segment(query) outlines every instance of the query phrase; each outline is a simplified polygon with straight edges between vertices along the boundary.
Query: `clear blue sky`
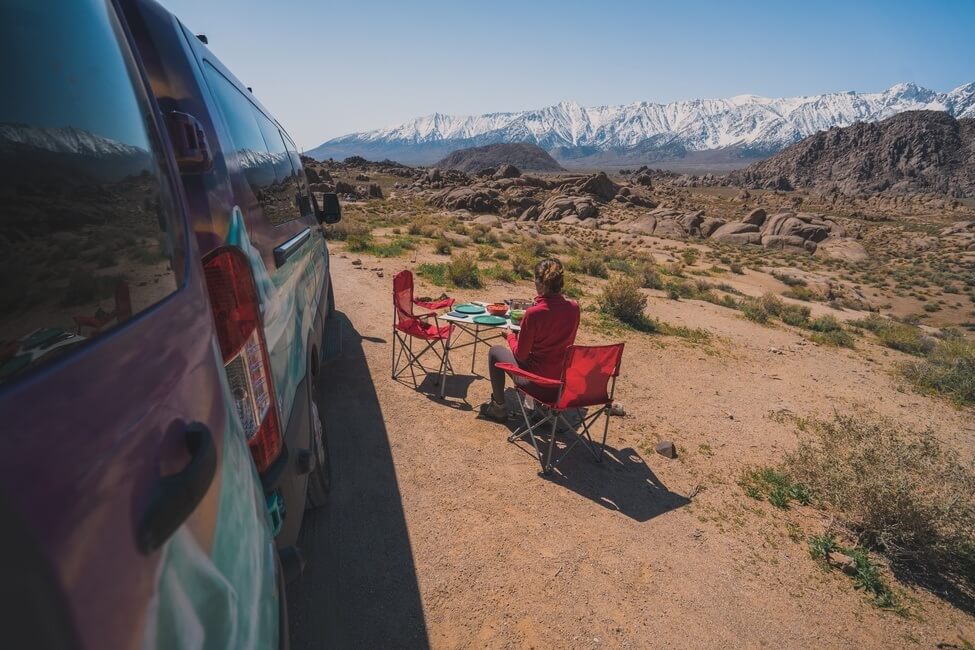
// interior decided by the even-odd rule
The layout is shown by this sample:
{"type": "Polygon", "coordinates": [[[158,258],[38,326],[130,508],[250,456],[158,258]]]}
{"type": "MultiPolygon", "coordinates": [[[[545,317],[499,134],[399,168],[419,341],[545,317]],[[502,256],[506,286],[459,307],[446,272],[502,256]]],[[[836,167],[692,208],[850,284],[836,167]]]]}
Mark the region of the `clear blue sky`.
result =
{"type": "Polygon", "coordinates": [[[303,150],[339,135],[381,127],[433,112],[465,114],[538,108],[569,99],[588,105],[730,96],[747,93],[771,96],[801,95],[843,90],[876,91],[906,80],[941,92],[975,80],[975,0],[909,2],[894,0],[862,2],[649,2],[606,0],[435,2],[413,0],[392,2],[291,0],[160,0],[192,30],[209,35],[210,47],[283,123],[303,150]]]}

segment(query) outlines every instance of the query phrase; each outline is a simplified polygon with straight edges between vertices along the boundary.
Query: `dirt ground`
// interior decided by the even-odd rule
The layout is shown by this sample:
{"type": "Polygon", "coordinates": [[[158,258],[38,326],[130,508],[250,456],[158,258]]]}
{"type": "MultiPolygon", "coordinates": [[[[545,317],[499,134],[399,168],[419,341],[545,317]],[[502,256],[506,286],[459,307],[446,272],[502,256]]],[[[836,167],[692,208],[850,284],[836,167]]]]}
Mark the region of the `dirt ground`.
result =
{"type": "MultiPolygon", "coordinates": [[[[705,345],[671,337],[599,330],[586,315],[578,342],[627,341],[617,395],[627,415],[611,419],[606,459],[599,465],[579,448],[548,479],[526,448],[506,442],[508,427],[475,418],[476,406],[489,397],[485,349],[479,349],[471,376],[469,347],[452,359],[459,376],[448,378],[446,400],[438,401],[432,381],[391,380],[391,277],[398,269],[416,267],[407,258],[377,260],[333,247],[332,268],[341,327],[341,350],[325,369],[322,394],[333,467],[333,499],[323,510],[310,514],[301,536],[308,569],[288,593],[293,648],[356,647],[621,648],[758,647],[966,648],[975,638],[975,618],[926,591],[896,584],[912,613],[907,618],[875,608],[842,572],[824,570],[810,557],[804,536],[824,530],[823,515],[808,507],[781,511],[745,496],[736,481],[744,467],[777,461],[797,443],[795,427],[774,413],[814,416],[865,409],[920,427],[930,425],[967,459],[975,452],[975,418],[941,400],[912,393],[890,370],[904,355],[859,339],[855,350],[819,347],[791,329],[763,327],[733,311],[699,301],[652,297],[647,311],[665,322],[708,329],[713,339],[705,345]],[[674,461],[653,453],[653,444],[663,439],[676,441],[680,454],[674,461]]],[[[527,282],[518,286],[491,284],[479,291],[450,291],[460,299],[493,300],[532,293],[527,282]]],[[[441,290],[418,281],[417,293],[438,295],[441,290]]]]}

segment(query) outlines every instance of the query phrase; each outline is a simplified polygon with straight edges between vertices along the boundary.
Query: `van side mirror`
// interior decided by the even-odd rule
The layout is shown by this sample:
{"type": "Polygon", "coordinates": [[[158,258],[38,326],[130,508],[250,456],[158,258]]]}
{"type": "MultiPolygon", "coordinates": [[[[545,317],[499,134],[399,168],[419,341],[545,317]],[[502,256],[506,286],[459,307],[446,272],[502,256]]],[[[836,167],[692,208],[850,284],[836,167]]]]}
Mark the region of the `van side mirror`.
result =
{"type": "Polygon", "coordinates": [[[338,197],[336,193],[325,193],[323,196],[324,205],[322,211],[321,221],[327,224],[333,224],[338,223],[341,219],[341,208],[338,197]]]}
{"type": "Polygon", "coordinates": [[[195,117],[186,113],[171,110],[165,117],[166,126],[173,148],[175,160],[181,173],[205,173],[213,167],[213,160],[203,127],[195,117]]]}

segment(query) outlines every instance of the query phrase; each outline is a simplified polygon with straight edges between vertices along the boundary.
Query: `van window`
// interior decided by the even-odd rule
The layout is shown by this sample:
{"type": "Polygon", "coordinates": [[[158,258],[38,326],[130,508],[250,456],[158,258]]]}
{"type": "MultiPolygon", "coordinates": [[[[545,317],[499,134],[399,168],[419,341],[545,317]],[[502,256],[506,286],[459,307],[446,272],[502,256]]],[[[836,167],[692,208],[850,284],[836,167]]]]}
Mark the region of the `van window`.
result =
{"type": "Polygon", "coordinates": [[[312,216],[313,212],[310,195],[310,191],[301,161],[300,157],[293,142],[288,135],[282,132],[291,164],[298,182],[299,202],[299,210],[302,216],[312,216]]]}
{"type": "Polygon", "coordinates": [[[247,182],[261,206],[265,218],[277,226],[300,216],[297,204],[297,185],[283,141],[277,127],[232,83],[212,65],[205,63],[205,72],[228,127],[235,151],[247,182]]]}
{"type": "Polygon", "coordinates": [[[0,83],[5,90],[0,101],[0,384],[107,333],[176,291],[185,264],[181,220],[152,120],[150,105],[109,3],[93,0],[72,3],[55,11],[34,0],[17,0],[0,4],[0,23],[22,26],[5,34],[0,44],[0,83]]]}

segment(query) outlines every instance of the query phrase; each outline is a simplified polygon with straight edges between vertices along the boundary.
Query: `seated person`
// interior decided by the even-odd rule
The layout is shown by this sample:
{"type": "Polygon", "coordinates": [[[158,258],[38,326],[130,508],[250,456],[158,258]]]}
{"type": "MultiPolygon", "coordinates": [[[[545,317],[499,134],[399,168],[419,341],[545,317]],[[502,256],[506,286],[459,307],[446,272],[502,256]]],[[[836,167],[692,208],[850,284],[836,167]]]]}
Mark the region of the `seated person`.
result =
{"type": "MultiPolygon", "coordinates": [[[[576,302],[566,299],[562,294],[564,272],[562,264],[556,259],[545,259],[537,265],[534,272],[535,287],[537,294],[534,305],[527,309],[521,322],[519,333],[509,332],[508,341],[510,348],[502,345],[493,346],[488,355],[489,373],[493,392],[492,399],[480,406],[480,415],[503,423],[508,416],[504,403],[504,390],[506,374],[494,365],[500,362],[516,364],[527,371],[547,378],[560,379],[566,350],[574,341],[580,319],[580,311],[576,302]]],[[[529,380],[515,377],[516,387],[530,384],[529,380]]],[[[548,389],[553,400],[558,390],[548,389]]]]}

